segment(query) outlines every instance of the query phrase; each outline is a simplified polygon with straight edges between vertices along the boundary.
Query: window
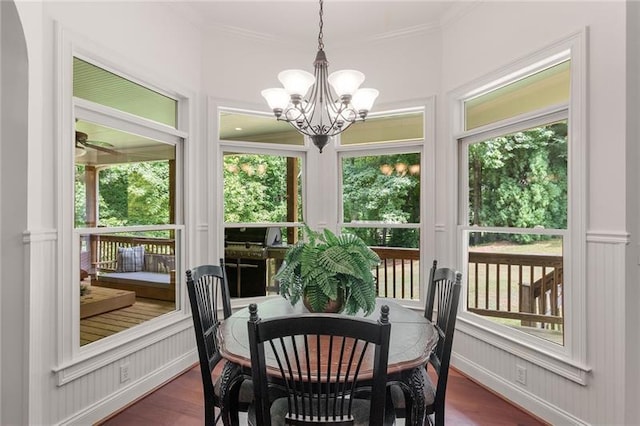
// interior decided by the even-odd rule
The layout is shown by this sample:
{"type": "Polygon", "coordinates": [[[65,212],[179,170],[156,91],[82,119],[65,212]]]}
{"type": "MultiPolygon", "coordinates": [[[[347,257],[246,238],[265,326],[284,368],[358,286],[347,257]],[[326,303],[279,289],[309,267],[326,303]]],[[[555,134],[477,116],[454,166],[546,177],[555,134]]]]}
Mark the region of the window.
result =
{"type": "Polygon", "coordinates": [[[223,162],[224,184],[224,222],[229,223],[297,222],[302,216],[301,163],[298,157],[290,157],[279,155],[225,153],[223,162]]]}
{"type": "Polygon", "coordinates": [[[82,59],[74,57],[73,64],[73,96],[106,106],[176,128],[177,124],[177,100],[157,92],[82,59]]]}
{"type": "Polygon", "coordinates": [[[294,244],[298,238],[298,229],[303,219],[303,177],[305,173],[303,152],[286,150],[286,145],[300,145],[298,149],[304,149],[302,136],[288,125],[268,117],[246,113],[219,111],[219,138],[224,145],[221,150],[224,211],[224,254],[231,298],[246,298],[277,294],[278,290],[277,283],[273,278],[283,260],[287,244],[294,244]]]}
{"type": "Polygon", "coordinates": [[[459,327],[467,332],[491,342],[580,383],[586,381],[584,313],[580,308],[584,303],[585,203],[584,91],[585,87],[582,35],[576,35],[548,50],[539,52],[492,75],[452,92],[454,112],[460,118],[455,123],[458,152],[458,245],[466,289],[461,302],[459,327]]]}
{"type": "Polygon", "coordinates": [[[559,344],[564,344],[563,335],[564,280],[563,243],[567,231],[567,119],[480,141],[465,143],[468,196],[468,220],[464,231],[468,262],[467,310],[500,323],[559,344]]]}
{"type": "Polygon", "coordinates": [[[79,274],[73,281],[79,294],[78,342],[82,347],[154,320],[181,308],[179,297],[180,258],[182,254],[182,235],[179,182],[182,139],[176,133],[177,101],[79,58],[74,58],[73,83],[75,125],[73,146],[75,170],[73,195],[75,264],[79,274]],[[170,126],[166,132],[158,130],[157,121],[170,126]],[[119,111],[135,114],[124,117],[119,111]]]}
{"type": "Polygon", "coordinates": [[[379,296],[413,300],[420,300],[420,194],[421,190],[420,179],[421,157],[419,153],[354,157],[342,157],[342,190],[344,230],[359,236],[381,256],[382,264],[376,269],[376,274],[379,296]],[[352,227],[357,224],[366,226],[352,227]]]}
{"type": "Polygon", "coordinates": [[[426,188],[434,183],[426,181],[425,173],[425,154],[425,110],[413,110],[400,113],[381,113],[341,135],[340,171],[340,223],[342,230],[358,235],[381,257],[381,263],[376,272],[378,296],[397,298],[418,305],[424,298],[424,265],[431,262],[423,262],[425,247],[433,246],[433,239],[426,236],[424,217],[434,212],[423,212],[426,188]]]}

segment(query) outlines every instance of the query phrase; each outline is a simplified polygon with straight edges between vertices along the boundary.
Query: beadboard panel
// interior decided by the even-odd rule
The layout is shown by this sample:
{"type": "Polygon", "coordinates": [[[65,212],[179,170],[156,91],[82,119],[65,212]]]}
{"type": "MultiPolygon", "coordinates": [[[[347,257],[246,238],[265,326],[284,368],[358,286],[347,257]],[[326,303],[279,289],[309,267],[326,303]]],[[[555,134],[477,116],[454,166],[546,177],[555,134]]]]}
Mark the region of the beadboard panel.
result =
{"type": "Polygon", "coordinates": [[[57,268],[56,263],[57,234],[55,230],[30,230],[23,233],[23,243],[28,274],[28,279],[23,283],[25,290],[25,316],[29,330],[25,351],[28,355],[27,374],[27,391],[29,402],[27,415],[29,424],[45,424],[49,421],[42,407],[48,404],[46,386],[42,382],[51,375],[50,361],[55,356],[55,330],[51,328],[55,322],[56,308],[52,301],[56,300],[56,291],[55,280],[57,268]]]}
{"type": "Polygon", "coordinates": [[[605,241],[588,241],[587,250],[587,292],[586,299],[588,316],[587,321],[587,363],[592,369],[587,378],[587,384],[583,386],[466,333],[457,331],[454,343],[454,353],[452,363],[455,367],[527,410],[552,424],[624,424],[625,418],[624,393],[626,376],[624,371],[625,351],[625,243],[611,240],[605,241]],[[526,386],[516,382],[516,365],[526,368],[526,386]]]}
{"type": "Polygon", "coordinates": [[[56,388],[53,377],[49,384],[52,394],[49,399],[51,403],[48,417],[54,424],[71,425],[81,425],[92,424],[104,418],[183,371],[191,367],[197,360],[193,331],[189,329],[183,331],[97,370],[63,386],[56,388]],[[120,366],[128,363],[130,378],[126,383],[120,383],[120,366]]]}

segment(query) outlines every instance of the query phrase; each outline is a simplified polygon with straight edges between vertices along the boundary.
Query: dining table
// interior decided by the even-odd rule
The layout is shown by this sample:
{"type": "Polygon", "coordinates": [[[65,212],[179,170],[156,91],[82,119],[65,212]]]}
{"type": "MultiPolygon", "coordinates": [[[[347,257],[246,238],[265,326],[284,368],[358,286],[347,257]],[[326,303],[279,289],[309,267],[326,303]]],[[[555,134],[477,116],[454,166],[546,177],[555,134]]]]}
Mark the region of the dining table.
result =
{"type": "MultiPolygon", "coordinates": [[[[376,320],[380,319],[380,308],[384,305],[389,306],[389,320],[391,326],[387,373],[387,384],[399,384],[402,388],[411,408],[407,413],[406,424],[423,425],[425,419],[426,411],[425,390],[427,386],[423,370],[438,341],[438,334],[432,322],[424,317],[423,313],[404,306],[397,300],[386,298],[377,298],[375,310],[367,316],[361,310],[353,316],[376,320]]],[[[241,381],[251,377],[251,359],[248,332],[249,311],[247,307],[237,311],[221,323],[218,329],[218,340],[220,353],[227,361],[222,373],[220,389],[223,416],[228,424],[237,424],[238,420],[236,400],[241,381]]],[[[258,303],[258,315],[262,319],[310,313],[302,302],[294,305],[287,300],[279,296],[258,303]]],[[[276,359],[267,357],[267,371],[277,371],[276,359]]]]}

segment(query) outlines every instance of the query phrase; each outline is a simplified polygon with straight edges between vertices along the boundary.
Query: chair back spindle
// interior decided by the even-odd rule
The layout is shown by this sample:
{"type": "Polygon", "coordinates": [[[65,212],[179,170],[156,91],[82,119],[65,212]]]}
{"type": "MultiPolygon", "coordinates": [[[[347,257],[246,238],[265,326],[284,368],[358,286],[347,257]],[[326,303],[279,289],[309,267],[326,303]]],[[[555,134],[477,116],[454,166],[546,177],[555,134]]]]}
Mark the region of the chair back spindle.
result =
{"type": "Polygon", "coordinates": [[[186,271],[187,287],[191,308],[204,392],[205,404],[205,424],[210,425],[215,424],[217,420],[214,416],[214,406],[220,406],[220,402],[215,393],[215,387],[212,372],[222,357],[219,351],[218,337],[217,333],[220,322],[218,310],[218,304],[221,300],[224,318],[228,318],[232,314],[231,309],[228,286],[225,272],[223,259],[220,259],[220,265],[202,265],[186,271]]]}
{"type": "Polygon", "coordinates": [[[276,412],[281,409],[285,424],[296,425],[318,424],[337,425],[353,425],[363,405],[353,394],[360,385],[372,386],[371,400],[367,402],[367,424],[382,425],[384,417],[386,377],[390,329],[387,305],[381,309],[381,318],[377,321],[327,314],[307,314],[263,320],[259,318],[256,304],[249,307],[250,317],[248,322],[256,409],[256,425],[271,425],[274,420],[274,408],[268,403],[271,386],[279,387],[284,390],[286,397],[278,399],[273,403],[276,412]],[[271,365],[278,365],[277,371],[270,371],[271,380],[267,379],[267,358],[272,359],[271,365]]]}
{"type": "Polygon", "coordinates": [[[433,321],[439,338],[436,347],[430,356],[429,362],[434,369],[438,377],[433,408],[436,424],[443,424],[444,418],[445,397],[456,319],[461,286],[462,274],[449,268],[438,268],[435,260],[431,271],[430,284],[425,312],[425,316],[433,321]],[[436,318],[433,319],[434,306],[437,307],[436,318]]]}

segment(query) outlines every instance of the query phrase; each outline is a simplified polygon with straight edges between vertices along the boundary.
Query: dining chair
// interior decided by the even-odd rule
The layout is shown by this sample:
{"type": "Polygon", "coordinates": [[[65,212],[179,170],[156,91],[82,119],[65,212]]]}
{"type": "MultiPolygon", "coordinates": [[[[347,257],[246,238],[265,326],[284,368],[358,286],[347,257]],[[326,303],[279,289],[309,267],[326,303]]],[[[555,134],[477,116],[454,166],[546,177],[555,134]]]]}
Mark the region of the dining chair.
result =
{"type": "MultiPolygon", "coordinates": [[[[432,353],[426,366],[420,370],[423,380],[427,385],[424,389],[424,396],[427,404],[426,411],[428,424],[440,426],[444,425],[445,415],[445,397],[458,304],[461,287],[462,274],[449,268],[437,268],[437,261],[434,261],[431,269],[424,316],[433,322],[439,338],[436,347],[432,353]],[[427,372],[430,364],[438,378],[435,386],[427,372]],[[436,307],[436,319],[432,318],[436,307]]],[[[404,389],[398,384],[393,384],[389,389],[391,398],[397,417],[404,417],[411,412],[411,398],[409,398],[408,389],[404,389]]],[[[420,424],[419,419],[413,419],[413,423],[420,424]]]]}
{"type": "Polygon", "coordinates": [[[365,425],[378,426],[394,424],[393,408],[386,410],[385,404],[388,355],[390,336],[389,309],[386,305],[381,307],[381,315],[378,321],[335,314],[303,314],[265,319],[258,318],[257,305],[251,304],[249,308],[250,315],[248,326],[252,376],[254,388],[254,404],[249,409],[249,424],[256,426],[289,425],[365,425]],[[353,394],[361,385],[372,386],[368,399],[359,399],[353,394]],[[272,398],[274,389],[285,392],[285,396],[272,398]],[[267,376],[267,364],[270,360],[270,372],[267,376]]]}
{"type": "Polygon", "coordinates": [[[223,259],[220,259],[220,265],[201,265],[186,271],[187,287],[191,308],[204,393],[205,413],[205,425],[215,425],[224,414],[223,424],[231,424],[230,415],[237,416],[237,410],[246,410],[253,397],[253,391],[249,380],[244,381],[235,388],[231,396],[234,401],[228,401],[225,405],[232,408],[231,412],[223,413],[221,409],[220,381],[224,365],[223,359],[219,351],[217,331],[220,321],[218,303],[222,302],[223,320],[232,315],[227,279],[223,259]],[[216,406],[219,411],[218,415],[214,414],[216,406]]]}

